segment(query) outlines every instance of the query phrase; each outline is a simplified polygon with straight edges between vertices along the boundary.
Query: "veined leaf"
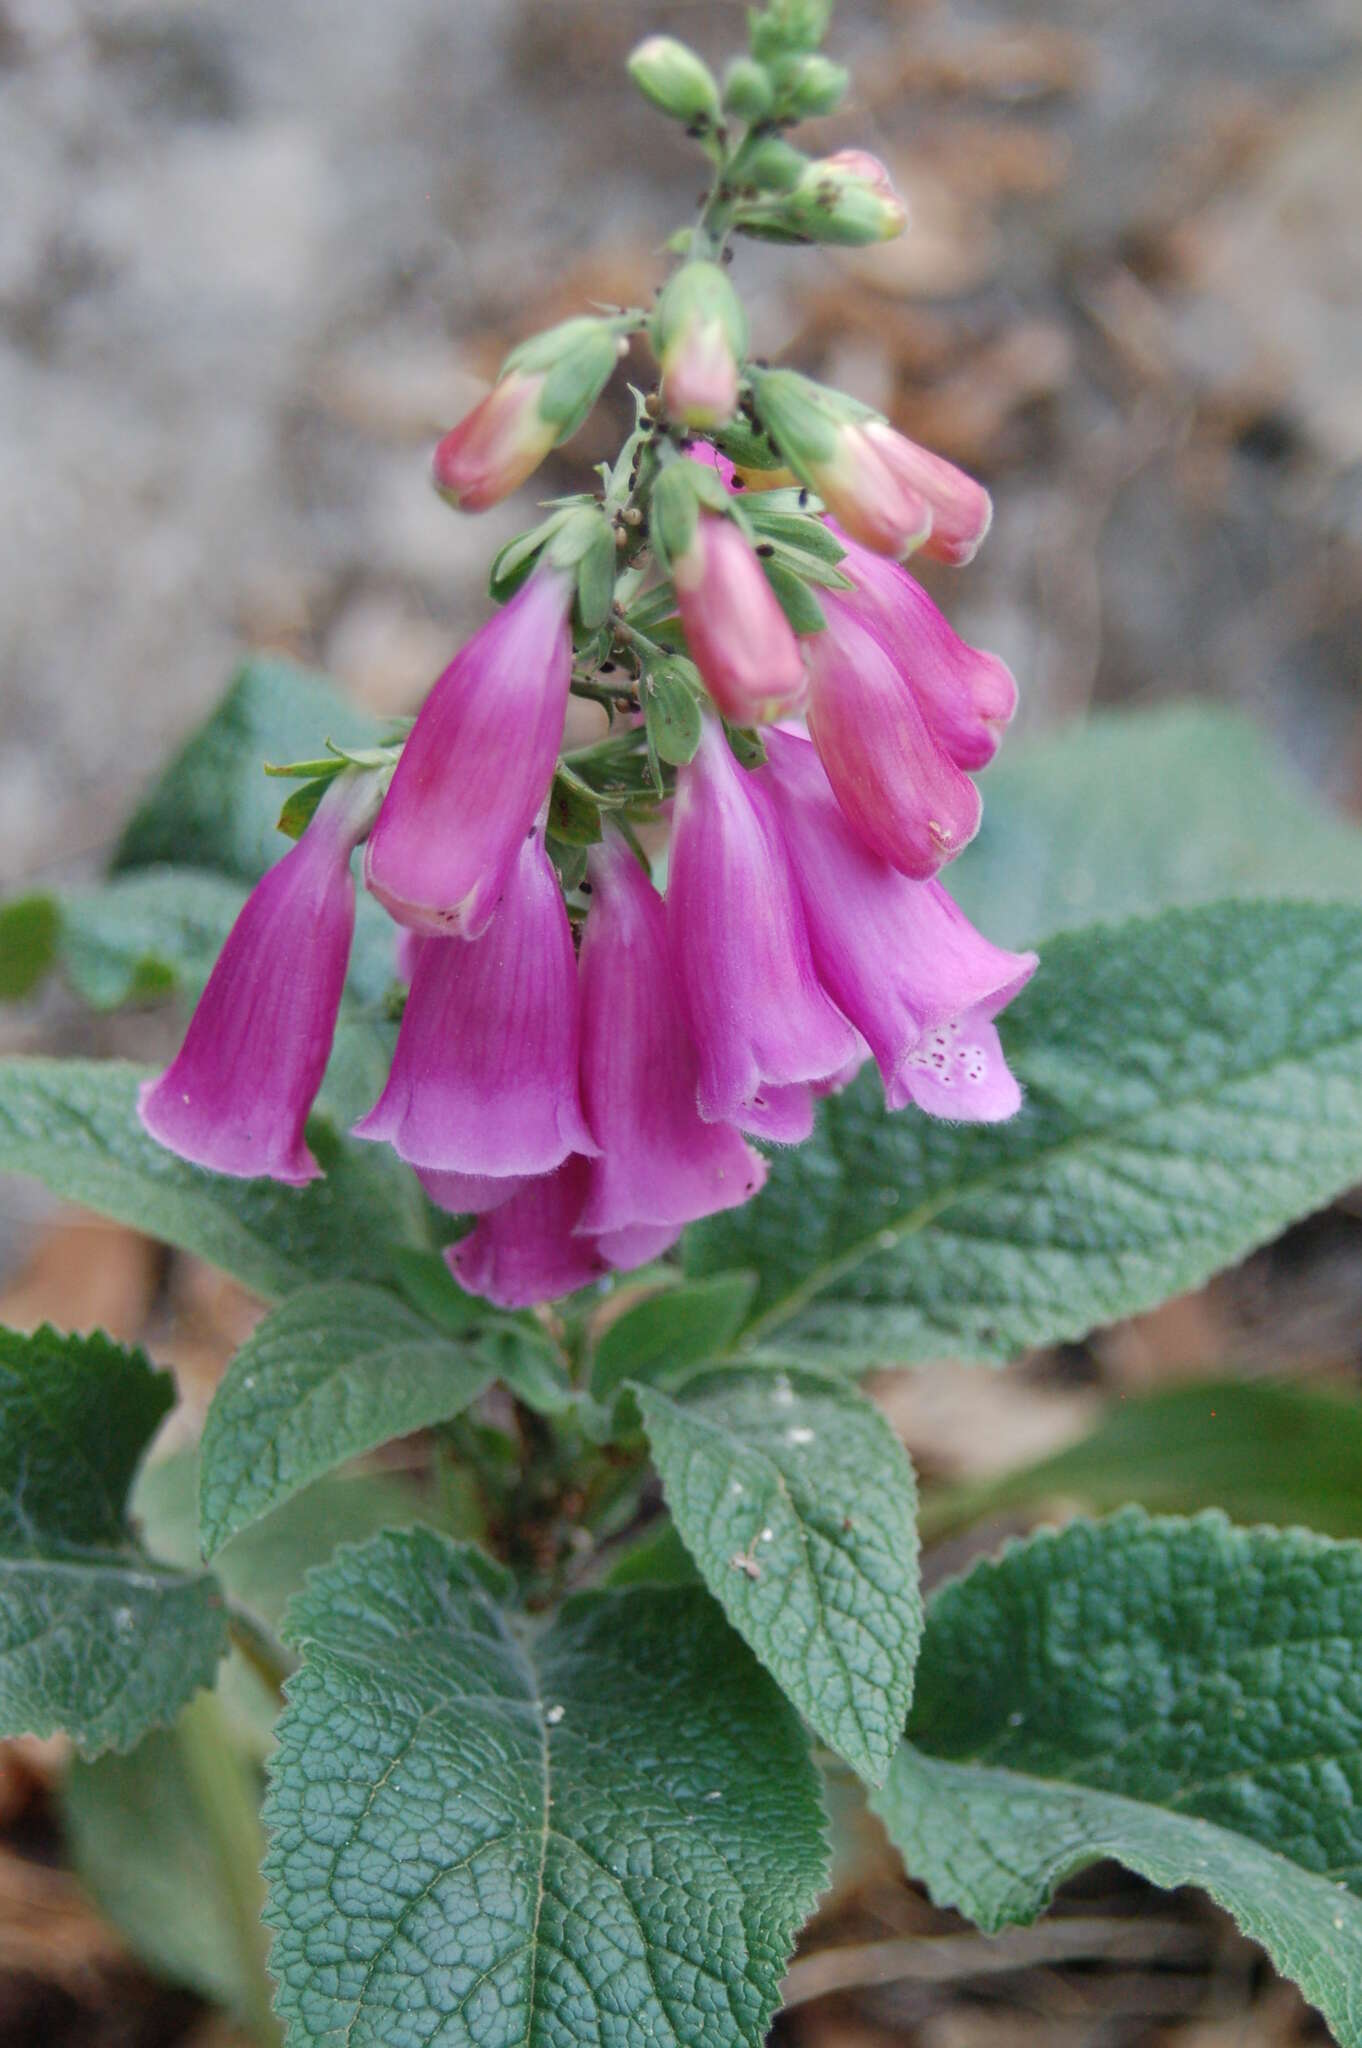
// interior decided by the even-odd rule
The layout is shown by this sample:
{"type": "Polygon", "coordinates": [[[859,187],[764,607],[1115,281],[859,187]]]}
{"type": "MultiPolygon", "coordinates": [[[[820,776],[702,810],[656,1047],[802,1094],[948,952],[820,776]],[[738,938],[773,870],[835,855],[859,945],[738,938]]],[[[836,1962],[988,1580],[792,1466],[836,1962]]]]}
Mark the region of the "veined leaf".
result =
{"type": "Polygon", "coordinates": [[[766,1189],[753,1203],[700,1224],[689,1236],[688,1264],[695,1275],[745,1265],[763,1278],[748,1342],[779,1332],[778,1344],[854,1366],[958,1356],[1002,1361],[1027,1345],[1071,1338],[1193,1286],[1362,1177],[1362,911],[1338,905],[1231,903],[1063,935],[1046,947],[1040,972],[1003,1020],[1004,1047],[1028,1093],[1022,1112],[1006,1126],[949,1126],[909,1111],[888,1115],[873,1072],[824,1105],[813,1141],[774,1156],[766,1189]]]}
{"type": "Polygon", "coordinates": [[[921,1623],[913,1474],[902,1445],[873,1404],[847,1385],[804,1372],[718,1372],[692,1382],[673,1400],[654,1387],[633,1387],[673,1518],[712,1593],[816,1733],[871,1782],[881,1782],[897,1746],[911,1694],[921,1623]]]}
{"type": "Polygon", "coordinates": [[[289,1619],[305,1655],[282,1720],[267,1806],[269,1909],[278,2003],[298,2042],[416,2048],[438,2036],[498,2048],[543,2042],[660,2040],[694,2048],[762,2042],[794,1935],[826,1878],[826,1854],[815,1778],[798,1722],[699,1589],[592,1595],[536,1628],[505,1611],[506,1579],[476,1554],[423,1530],[383,1536],[313,1575],[289,1619]]]}
{"type": "Polygon", "coordinates": [[[1196,1884],[1221,1903],[1324,2014],[1342,2048],[1362,2045],[1362,1549],[1295,1532],[1235,1531],[1217,1514],[1189,1522],[1153,1521],[1132,1510],[1103,1525],[1081,1524],[1036,1537],[942,1590],[930,1605],[910,1732],[886,1787],[871,1801],[915,1877],[987,1930],[1036,1918],[1061,1880],[1109,1855],[1163,1886],[1196,1884]]]}
{"type": "Polygon", "coordinates": [[[153,1371],[142,1353],[123,1349],[101,1335],[73,1338],[45,1328],[30,1337],[0,1330],[0,1735],[69,1733],[85,1754],[131,1747],[148,1729],[170,1722],[195,1690],[210,1683],[226,1645],[225,1613],[215,1582],[203,1572],[187,1573],[156,1563],[137,1547],[127,1513],[127,1498],[136,1466],[174,1398],[169,1376],[153,1371]]]}
{"type": "Polygon", "coordinates": [[[596,1344],[591,1377],[592,1392],[599,1399],[607,1398],[628,1376],[668,1387],[706,1363],[722,1356],[741,1327],[756,1290],[756,1275],[746,1272],[717,1274],[707,1280],[664,1287],[631,1304],[609,1324],[596,1344]]]}
{"type": "Polygon", "coordinates": [[[57,1194],[133,1225],[212,1262],[267,1298],[281,1296],[316,1278],[388,1278],[391,1244],[426,1245],[424,1210],[414,1176],[382,1147],[343,1143],[324,1120],[313,1119],[308,1136],[326,1176],[302,1189],[215,1175],[176,1157],[151,1140],[137,1121],[135,1103],[142,1072],[120,1063],[18,1059],[0,1063],[0,1172],[28,1174],[57,1194]]]}

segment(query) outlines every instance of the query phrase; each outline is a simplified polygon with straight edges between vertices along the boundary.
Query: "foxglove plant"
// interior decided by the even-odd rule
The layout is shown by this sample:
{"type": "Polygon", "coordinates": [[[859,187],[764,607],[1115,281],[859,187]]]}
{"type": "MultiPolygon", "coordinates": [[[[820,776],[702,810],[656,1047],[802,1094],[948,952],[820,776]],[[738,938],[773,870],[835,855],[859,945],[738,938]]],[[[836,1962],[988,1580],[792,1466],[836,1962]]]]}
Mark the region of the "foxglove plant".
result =
{"type": "MultiPolygon", "coordinates": [[[[840,105],[848,76],[821,51],[831,0],[770,0],[721,81],[681,42],[653,35],[630,58],[635,83],[703,152],[712,185],[650,307],[590,310],[524,342],[434,455],[434,486],[461,515],[499,502],[575,431],[636,347],[633,429],[594,487],[556,498],[490,565],[491,609],[402,731],[371,726],[315,678],[255,663],[131,821],[106,888],[0,904],[0,993],[23,995],[54,959],[97,1006],[173,988],[199,994],[178,1054],[156,1077],[110,1062],[0,1061],[0,1163],[216,1263],[269,1305],[217,1387],[199,1444],[133,1473],[172,1399],[169,1379],[110,1337],[0,1331],[0,1733],[66,1731],[80,1751],[65,1788],[74,1858],[134,1944],[232,2009],[257,2043],[302,2048],[758,2047],[778,2002],[812,1995],[791,1950],[829,1875],[819,1772],[859,1780],[913,1877],[987,1929],[1035,1918],[1062,1877],[1111,1855],[1162,1885],[1203,1884],[1323,2009],[1344,2048],[1362,2045],[1362,1545],[1132,1510],[1018,1544],[922,1602],[915,1481],[904,1448],[854,1378],[870,1366],[1009,1359],[1181,1293],[1362,1176],[1362,912],[1337,901],[1209,901],[1362,867],[1350,838],[1265,786],[1248,835],[1232,746],[1100,739],[1084,782],[1071,741],[1012,770],[967,862],[986,768],[1017,705],[1008,669],[956,633],[906,563],[966,564],[990,524],[984,488],[851,398],[753,358],[728,263],[741,237],[868,247],[906,225],[886,169],[854,146],[807,156],[790,131],[840,105]],[[324,751],[267,765],[296,784],[278,819],[292,849],[263,861],[260,756],[294,753],[300,729],[324,751]],[[139,1861],[132,1886],[106,1864],[110,1839],[139,1861]],[[181,1525],[197,1462],[198,1542],[181,1525]]],[[[1161,1507],[1200,1507],[1226,1423],[1246,1411],[1276,1465],[1253,1505],[1319,1498],[1314,1446],[1350,1443],[1346,1408],[1304,1419],[1237,1385],[1178,1390],[1177,1456],[1145,1470],[1161,1507]]],[[[1046,1486],[1109,1506],[1111,1461],[1093,1448],[986,1494],[1010,1512],[1046,1486]]],[[[954,1529],[980,1507],[937,1490],[925,1526],[954,1529]]]]}

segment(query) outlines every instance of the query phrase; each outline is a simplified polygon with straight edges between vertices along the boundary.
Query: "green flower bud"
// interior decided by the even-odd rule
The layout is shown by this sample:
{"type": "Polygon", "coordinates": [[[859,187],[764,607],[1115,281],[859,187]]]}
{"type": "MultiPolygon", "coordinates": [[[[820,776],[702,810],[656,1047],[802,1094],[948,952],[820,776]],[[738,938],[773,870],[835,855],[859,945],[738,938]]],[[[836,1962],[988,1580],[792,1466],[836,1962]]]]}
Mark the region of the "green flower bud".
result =
{"type": "Polygon", "coordinates": [[[712,126],[720,117],[719,89],[710,71],[697,54],[674,38],[655,34],[638,45],[627,62],[632,79],[650,102],[666,115],[688,125],[712,126]]]}
{"type": "Polygon", "coordinates": [[[772,0],[772,4],[761,15],[753,15],[750,21],[750,38],[753,54],[759,58],[778,56],[784,53],[814,50],[819,46],[827,32],[833,9],[833,0],[772,0]]]}
{"type": "Polygon", "coordinates": [[[778,103],[783,114],[802,119],[829,113],[839,104],[849,86],[849,75],[845,68],[820,55],[813,54],[786,60],[776,67],[775,74],[778,103]]]}
{"type": "Polygon", "coordinates": [[[809,164],[795,188],[785,196],[775,217],[778,223],[814,241],[847,245],[864,245],[896,237],[906,227],[907,215],[883,165],[865,151],[847,150],[809,164]]]}
{"type": "Polygon", "coordinates": [[[743,151],[741,161],[742,182],[767,191],[787,191],[796,186],[811,160],[802,152],[786,141],[776,136],[768,136],[743,151]]]}
{"type": "Polygon", "coordinates": [[[765,118],[771,111],[774,95],[771,79],[765,66],[749,58],[738,58],[731,63],[725,74],[723,88],[724,109],[741,121],[754,122],[765,118]]]}
{"type": "Polygon", "coordinates": [[[620,354],[620,337],[616,324],[608,319],[585,316],[564,321],[524,342],[508,357],[502,374],[543,377],[535,405],[539,418],[554,429],[554,441],[566,440],[582,424],[609,379],[620,354]]]}
{"type": "Polygon", "coordinates": [[[673,275],[660,296],[651,325],[652,344],[662,369],[661,403],[670,421],[691,428],[714,428],[730,421],[737,407],[739,366],[747,345],[747,325],[744,311],[724,271],[711,261],[689,262],[673,275]]]}

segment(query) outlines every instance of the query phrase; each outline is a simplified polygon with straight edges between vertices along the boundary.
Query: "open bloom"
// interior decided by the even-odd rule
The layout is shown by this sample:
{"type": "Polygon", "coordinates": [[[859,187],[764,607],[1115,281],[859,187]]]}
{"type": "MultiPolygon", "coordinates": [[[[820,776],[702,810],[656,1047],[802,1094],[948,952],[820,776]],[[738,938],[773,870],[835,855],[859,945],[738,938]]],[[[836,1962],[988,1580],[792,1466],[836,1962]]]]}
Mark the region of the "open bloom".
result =
{"type": "Polygon", "coordinates": [[[472,939],[483,933],[495,912],[529,830],[549,791],[563,729],[571,670],[570,579],[559,571],[543,566],[466,644],[434,686],[404,747],[366,851],[366,885],[399,922],[423,933],[472,939]]]}
{"type": "Polygon", "coordinates": [[[438,493],[456,508],[472,512],[485,510],[515,489],[534,471],[557,440],[557,426],[538,410],[547,375],[542,371],[529,374],[512,369],[437,445],[432,462],[432,475],[438,493]]]}
{"type": "Polygon", "coordinates": [[[843,812],[865,844],[905,875],[923,880],[963,849],[978,828],[982,806],[975,786],[939,743],[895,658],[841,593],[821,594],[827,629],[809,638],[810,673],[809,730],[843,812]]]}
{"type": "Polygon", "coordinates": [[[589,1181],[588,1161],[572,1155],[550,1174],[517,1183],[513,1195],[482,1214],[474,1230],[445,1253],[448,1265],[462,1286],[504,1308],[530,1306],[591,1284],[611,1269],[629,1269],[660,1255],[677,1239],[680,1226],[640,1226],[596,1236],[579,1228],[589,1181]]]}
{"type": "Polygon", "coordinates": [[[375,1108],[355,1128],[360,1137],[389,1141],[400,1156],[419,1167],[478,1178],[542,1174],[557,1166],[569,1152],[594,1152],[578,1095],[578,993],[576,963],[569,922],[540,828],[523,839],[500,907],[481,938],[429,940],[420,947],[387,1084],[375,1108]]]}
{"type": "Polygon", "coordinates": [[[801,647],[765,576],[760,561],[734,519],[701,508],[688,547],[672,557],[671,566],[681,621],[689,648],[712,699],[726,718],[741,724],[768,722],[799,707],[807,687],[801,647]]]}
{"type": "Polygon", "coordinates": [[[678,776],[665,910],[672,957],[698,1059],[698,1103],[701,1115],[797,1142],[811,1129],[812,1102],[805,1084],[837,1073],[855,1054],[855,1034],[824,993],[815,977],[803,915],[775,821],[766,809],[764,793],[736,763],[716,719],[708,718],[696,757],[678,776]]]}
{"type": "Polygon", "coordinates": [[[1011,672],[997,656],[973,648],[956,633],[922,587],[903,567],[862,547],[841,532],[837,534],[847,551],[838,567],[857,587],[850,607],[875,631],[911,691],[935,740],[957,767],[975,771],[990,762],[1017,705],[1017,687],[1011,672]]]}
{"type": "Polygon", "coordinates": [[[663,903],[625,844],[612,836],[591,850],[588,866],[593,896],[581,950],[583,1099],[589,1125],[602,1151],[591,1163],[588,1191],[578,1228],[591,1235],[679,1225],[746,1201],[764,1182],[765,1166],[730,1125],[704,1121],[697,1107],[697,1066],[668,950],[663,903]]]}
{"type": "Polygon", "coordinates": [[[791,733],[768,734],[767,763],[757,776],[780,820],[806,917],[813,962],[821,983],[866,1040],[880,1068],[890,1109],[912,1102],[933,1114],[965,1121],[992,1121],[1011,1115],[1020,1104],[1020,1091],[1007,1068],[992,1020],[1023,987],[1038,964],[1034,953],[1016,954],[995,946],[976,931],[937,881],[910,881],[868,849],[847,823],[811,744],[791,733]]]}
{"type": "Polygon", "coordinates": [[[257,883],[234,924],[192,1017],[181,1051],[164,1074],[142,1086],[138,1114],[150,1135],[176,1154],[220,1173],[302,1185],[321,1174],[302,1134],[327,1063],[346,974],[356,909],[350,855],[373,815],[372,782],[344,773],[330,786],[299,842],[257,883]]]}

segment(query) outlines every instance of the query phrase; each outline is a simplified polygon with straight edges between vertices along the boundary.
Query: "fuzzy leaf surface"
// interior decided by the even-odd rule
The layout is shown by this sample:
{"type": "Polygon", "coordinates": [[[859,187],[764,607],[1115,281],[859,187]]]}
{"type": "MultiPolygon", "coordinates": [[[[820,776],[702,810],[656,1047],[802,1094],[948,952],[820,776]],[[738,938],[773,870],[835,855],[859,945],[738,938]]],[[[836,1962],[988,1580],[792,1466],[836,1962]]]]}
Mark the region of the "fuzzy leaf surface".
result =
{"type": "Polygon", "coordinates": [[[813,1140],[773,1156],[767,1187],[755,1201],[696,1227],[687,1250],[693,1274],[747,1265],[763,1276],[746,1342],[767,1341],[848,1366],[962,1357],[1003,1361],[1028,1345],[1069,1339],[1193,1287],[1362,1177],[1362,912],[1339,904],[1229,903],[1062,935],[1046,946],[1039,974],[1003,1019],[1003,1045],[1028,1094],[1018,1117],[1001,1126],[950,1125],[910,1112],[888,1115],[873,1071],[824,1104],[813,1140]]]}
{"type": "Polygon", "coordinates": [[[873,1784],[882,1781],[898,1744],[911,1695],[922,1620],[913,1475],[906,1453],[880,1412],[854,1388],[809,1372],[716,1372],[687,1385],[675,1398],[640,1384],[633,1388],[676,1528],[725,1612],[818,1735],[873,1784]]]}
{"type": "Polygon", "coordinates": [[[0,1330],[0,1735],[69,1733],[85,1754],[131,1747],[148,1729],[169,1723],[194,1691],[210,1683],[227,1643],[221,1595],[209,1576],[157,1564],[137,1546],[126,1505],[134,1471],[174,1397],[170,1376],[153,1370],[141,1352],[126,1350],[101,1335],[73,1337],[45,1328],[30,1336],[0,1330]]]}
{"type": "Polygon", "coordinates": [[[385,1148],[342,1142],[326,1121],[314,1119],[307,1134],[326,1176],[301,1190],[264,1180],[242,1180],[213,1174],[166,1151],[144,1132],[136,1117],[136,1093],[144,1072],[119,1062],[31,1059],[0,1061],[0,1171],[30,1175],[59,1196],[77,1202],[203,1257],[267,1298],[281,1296],[322,1277],[386,1278],[392,1270],[391,1243],[427,1244],[424,1213],[415,1179],[385,1148]]]}
{"type": "Polygon", "coordinates": [[[448,1337],[385,1290],[352,1281],[302,1289],[265,1318],[238,1351],[215,1394],[204,1428],[200,1464],[200,1534],[205,1557],[214,1554],[227,1539],[339,1464],[394,1438],[448,1419],[469,1405],[493,1379],[496,1363],[472,1341],[448,1337]]]}
{"type": "Polygon", "coordinates": [[[1109,1855],[1164,1887],[1193,1883],[1214,1896],[1323,2012],[1343,2048],[1362,2045],[1362,1546],[1291,1532],[1233,1530],[1221,1515],[1161,1522],[1129,1510],[1103,1524],[1080,1523],[1035,1537],[944,1588],[931,1603],[909,1733],[887,1784],[872,1802],[914,1876],[987,1930],[1037,1917],[1061,1880],[1109,1855]]]}
{"type": "Polygon", "coordinates": [[[701,1589],[588,1595],[537,1628],[506,1611],[504,1577],[475,1553],[424,1530],[381,1536],[314,1575],[289,1616],[304,1662],[291,1684],[266,1806],[273,1969],[293,2048],[413,2048],[437,2038],[449,2048],[566,2048],[566,2043],[654,2041],[700,2048],[762,2042],[794,1936],[826,1878],[826,1852],[816,1780],[799,1724],[701,1589]]]}

